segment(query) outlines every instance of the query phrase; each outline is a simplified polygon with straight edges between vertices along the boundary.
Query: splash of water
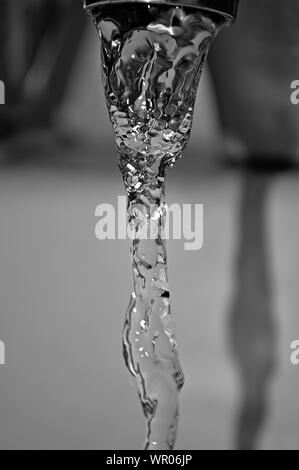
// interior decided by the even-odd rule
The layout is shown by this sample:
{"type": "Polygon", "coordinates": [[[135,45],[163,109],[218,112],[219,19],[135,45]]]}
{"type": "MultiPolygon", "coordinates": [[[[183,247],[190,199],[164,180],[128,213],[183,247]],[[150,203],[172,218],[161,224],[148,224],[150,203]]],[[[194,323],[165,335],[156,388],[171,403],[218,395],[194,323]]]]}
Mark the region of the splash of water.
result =
{"type": "Polygon", "coordinates": [[[108,109],[115,133],[120,167],[128,197],[128,223],[134,235],[132,246],[133,292],[127,312],[123,335],[123,353],[129,371],[135,377],[141,402],[147,421],[147,434],[145,449],[172,449],[176,439],[178,415],[178,395],[184,381],[183,373],[179,362],[173,317],[170,308],[170,295],[167,273],[167,259],[165,241],[163,234],[166,214],[165,193],[165,172],[179,158],[189,138],[197,89],[208,48],[219,27],[219,18],[195,9],[135,3],[115,6],[107,5],[95,12],[94,18],[101,37],[102,75],[108,109]]]}

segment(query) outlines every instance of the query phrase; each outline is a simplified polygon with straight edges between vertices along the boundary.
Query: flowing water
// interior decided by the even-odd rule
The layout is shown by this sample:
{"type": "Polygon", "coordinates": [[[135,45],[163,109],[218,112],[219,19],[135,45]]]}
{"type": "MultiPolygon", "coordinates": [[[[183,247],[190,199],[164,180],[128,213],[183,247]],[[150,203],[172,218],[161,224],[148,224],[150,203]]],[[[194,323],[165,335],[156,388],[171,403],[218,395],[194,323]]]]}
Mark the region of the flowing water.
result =
{"type": "Polygon", "coordinates": [[[163,233],[167,208],[165,201],[165,172],[179,158],[189,138],[198,84],[209,46],[219,28],[219,17],[195,9],[139,3],[133,4],[106,5],[92,11],[101,39],[102,73],[108,110],[115,133],[120,168],[128,196],[128,224],[134,235],[132,246],[133,292],[127,312],[123,335],[123,353],[129,371],[135,377],[141,402],[147,421],[147,433],[145,449],[172,449],[176,440],[178,415],[178,396],[184,382],[184,376],[179,362],[173,317],[170,308],[170,294],[167,273],[167,259],[165,241],[163,233]]]}

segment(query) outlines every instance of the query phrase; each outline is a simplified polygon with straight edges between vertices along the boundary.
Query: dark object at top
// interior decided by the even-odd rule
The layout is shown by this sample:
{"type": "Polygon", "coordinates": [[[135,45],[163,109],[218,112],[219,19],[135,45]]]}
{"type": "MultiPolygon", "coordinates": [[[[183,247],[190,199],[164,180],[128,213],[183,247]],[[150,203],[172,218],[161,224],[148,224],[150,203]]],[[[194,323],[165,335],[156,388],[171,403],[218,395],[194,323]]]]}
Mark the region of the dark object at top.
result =
{"type": "Polygon", "coordinates": [[[113,3],[136,3],[140,2],[142,3],[174,5],[199,8],[205,9],[210,11],[219,13],[231,20],[234,20],[236,17],[239,0],[151,0],[150,2],[147,0],[101,0],[97,1],[93,0],[83,0],[84,8],[91,9],[94,7],[106,4],[113,3]]]}

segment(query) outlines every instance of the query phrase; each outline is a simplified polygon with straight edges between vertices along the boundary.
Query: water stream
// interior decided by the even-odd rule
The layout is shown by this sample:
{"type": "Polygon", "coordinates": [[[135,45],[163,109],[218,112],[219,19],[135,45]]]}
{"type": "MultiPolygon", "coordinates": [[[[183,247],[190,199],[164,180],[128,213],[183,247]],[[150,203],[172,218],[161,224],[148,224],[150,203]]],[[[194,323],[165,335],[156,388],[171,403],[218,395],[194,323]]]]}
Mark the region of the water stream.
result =
{"type": "Polygon", "coordinates": [[[176,440],[178,417],[178,396],[185,380],[179,361],[173,317],[170,308],[170,291],[168,281],[166,248],[163,233],[167,208],[165,201],[165,179],[167,170],[181,155],[190,135],[194,107],[199,81],[209,46],[219,28],[219,17],[195,9],[139,3],[101,6],[92,13],[101,38],[102,75],[109,114],[115,133],[119,163],[128,198],[128,224],[133,235],[132,252],[133,290],[127,312],[123,334],[123,354],[130,373],[135,377],[140,399],[147,422],[145,449],[173,449],[176,440]]]}

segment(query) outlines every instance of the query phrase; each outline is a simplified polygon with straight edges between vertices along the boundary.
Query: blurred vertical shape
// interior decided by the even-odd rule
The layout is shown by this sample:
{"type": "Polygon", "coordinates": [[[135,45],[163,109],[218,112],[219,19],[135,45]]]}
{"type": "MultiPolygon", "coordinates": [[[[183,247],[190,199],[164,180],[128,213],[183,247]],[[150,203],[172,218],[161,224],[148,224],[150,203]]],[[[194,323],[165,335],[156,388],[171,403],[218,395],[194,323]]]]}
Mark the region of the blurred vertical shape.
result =
{"type": "Polygon", "coordinates": [[[72,67],[85,26],[85,18],[82,12],[82,6],[80,1],[66,0],[1,0],[0,5],[0,78],[6,84],[6,106],[0,110],[0,137],[4,138],[31,127],[49,126],[63,98],[72,67]]]}
{"type": "Polygon", "coordinates": [[[283,158],[298,158],[299,137],[298,133],[299,123],[298,108],[290,103],[290,83],[299,78],[299,0],[242,0],[240,3],[237,21],[233,27],[226,30],[216,40],[210,52],[209,59],[224,132],[229,141],[231,137],[249,152],[268,158],[270,166],[274,157],[283,158]]]}
{"type": "Polygon", "coordinates": [[[17,94],[18,91],[23,78],[23,72],[26,67],[26,45],[24,38],[26,35],[25,24],[23,20],[25,3],[16,0],[12,0],[6,3],[7,12],[6,16],[7,20],[6,26],[7,30],[6,35],[6,50],[13,52],[10,54],[6,54],[6,60],[7,74],[6,79],[9,86],[13,93],[17,94]]]}
{"type": "Polygon", "coordinates": [[[271,184],[269,173],[273,170],[282,170],[298,160],[299,144],[299,117],[298,108],[290,103],[291,82],[299,78],[299,0],[241,0],[238,19],[234,27],[227,30],[216,40],[209,56],[211,74],[215,88],[223,131],[228,144],[235,144],[225,149],[235,158],[247,157],[253,171],[246,172],[240,214],[240,242],[236,278],[236,291],[230,318],[230,332],[233,350],[239,370],[242,390],[242,400],[239,413],[237,435],[237,448],[242,449],[254,449],[258,444],[258,437],[266,416],[268,401],[268,385],[275,366],[276,328],[272,309],[271,274],[267,250],[267,208],[266,204],[271,184]]]}
{"type": "Polygon", "coordinates": [[[266,206],[271,180],[269,176],[249,171],[245,177],[240,212],[240,241],[236,273],[236,290],[231,313],[230,324],[230,331],[232,347],[239,372],[241,385],[241,402],[239,412],[237,430],[237,448],[243,450],[251,450],[256,448],[260,431],[266,417],[268,401],[268,385],[274,370],[275,362],[276,331],[271,299],[271,276],[268,259],[267,244],[266,218],[267,212],[266,206]]]}

